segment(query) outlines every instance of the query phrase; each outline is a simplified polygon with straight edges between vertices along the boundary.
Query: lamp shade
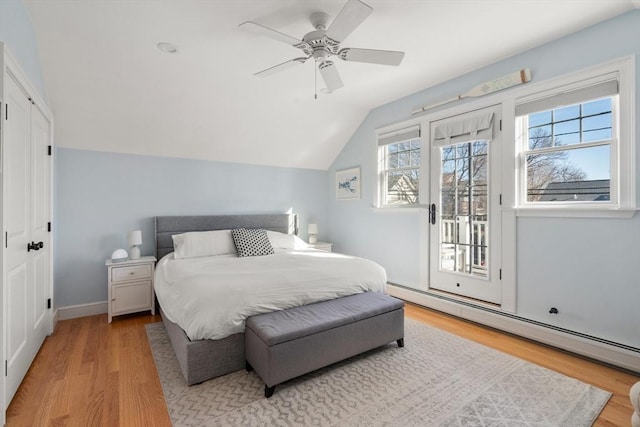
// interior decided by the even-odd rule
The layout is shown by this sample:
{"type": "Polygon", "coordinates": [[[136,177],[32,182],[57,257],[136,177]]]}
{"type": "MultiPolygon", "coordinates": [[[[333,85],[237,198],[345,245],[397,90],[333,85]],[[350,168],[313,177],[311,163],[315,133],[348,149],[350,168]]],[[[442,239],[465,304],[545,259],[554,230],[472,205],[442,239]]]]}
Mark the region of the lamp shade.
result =
{"type": "Polygon", "coordinates": [[[129,246],[143,245],[142,244],[142,235],[141,230],[136,230],[128,233],[128,240],[129,246]]]}
{"type": "Polygon", "coordinates": [[[317,224],[308,224],[308,234],[317,234],[318,232],[318,228],[317,224]]]}

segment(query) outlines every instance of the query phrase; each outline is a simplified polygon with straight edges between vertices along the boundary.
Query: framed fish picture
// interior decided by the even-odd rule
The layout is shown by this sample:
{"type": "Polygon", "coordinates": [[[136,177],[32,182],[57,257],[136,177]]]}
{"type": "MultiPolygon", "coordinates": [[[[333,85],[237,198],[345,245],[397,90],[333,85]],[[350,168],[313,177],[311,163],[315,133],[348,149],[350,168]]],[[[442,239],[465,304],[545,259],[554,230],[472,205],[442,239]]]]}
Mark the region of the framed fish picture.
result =
{"type": "Polygon", "coordinates": [[[353,199],[359,199],[361,195],[360,188],[361,184],[360,179],[360,167],[356,167],[348,169],[336,171],[336,199],[340,200],[353,199]]]}

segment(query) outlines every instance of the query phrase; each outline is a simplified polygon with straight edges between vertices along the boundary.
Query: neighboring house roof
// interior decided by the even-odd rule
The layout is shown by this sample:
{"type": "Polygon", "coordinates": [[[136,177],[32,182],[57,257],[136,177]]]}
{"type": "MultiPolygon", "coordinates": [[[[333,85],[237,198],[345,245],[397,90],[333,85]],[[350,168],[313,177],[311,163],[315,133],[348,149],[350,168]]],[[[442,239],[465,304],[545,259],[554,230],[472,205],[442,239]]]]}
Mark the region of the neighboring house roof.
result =
{"type": "Polygon", "coordinates": [[[393,185],[390,190],[388,195],[389,197],[389,202],[392,203],[393,201],[406,200],[414,202],[417,198],[417,188],[410,178],[405,175],[401,175],[398,179],[393,185]]]}
{"type": "Polygon", "coordinates": [[[540,191],[540,201],[605,201],[610,200],[610,180],[586,180],[584,181],[556,182],[549,183],[545,188],[540,191]]]}

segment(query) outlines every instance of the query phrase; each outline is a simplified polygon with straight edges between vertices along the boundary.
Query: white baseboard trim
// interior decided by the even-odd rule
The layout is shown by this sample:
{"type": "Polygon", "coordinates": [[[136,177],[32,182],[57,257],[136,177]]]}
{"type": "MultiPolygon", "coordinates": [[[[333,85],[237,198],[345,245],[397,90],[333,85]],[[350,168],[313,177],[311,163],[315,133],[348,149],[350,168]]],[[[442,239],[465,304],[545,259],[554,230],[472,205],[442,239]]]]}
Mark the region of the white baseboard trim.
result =
{"type": "Polygon", "coordinates": [[[439,298],[420,292],[388,284],[387,291],[390,295],[433,309],[485,325],[530,339],[591,358],[635,372],[640,372],[640,353],[593,340],[585,338],[506,316],[439,298]]]}
{"type": "Polygon", "coordinates": [[[107,301],[101,302],[84,304],[61,307],[57,308],[54,320],[54,326],[58,320],[65,320],[100,314],[107,313],[108,309],[107,301]]]}
{"type": "Polygon", "coordinates": [[[53,316],[52,323],[52,334],[54,330],[55,331],[59,318],[59,313],[58,309],[55,309],[53,316]]]}

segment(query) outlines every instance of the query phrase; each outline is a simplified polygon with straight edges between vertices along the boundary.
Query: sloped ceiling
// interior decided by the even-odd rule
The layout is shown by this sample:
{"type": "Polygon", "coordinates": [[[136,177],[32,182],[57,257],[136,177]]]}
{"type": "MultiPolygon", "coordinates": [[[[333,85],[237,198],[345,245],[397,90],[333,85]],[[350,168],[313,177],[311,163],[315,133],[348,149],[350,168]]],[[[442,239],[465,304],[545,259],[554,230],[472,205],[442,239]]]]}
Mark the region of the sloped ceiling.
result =
{"type": "MultiPolygon", "coordinates": [[[[298,49],[240,29],[237,25],[249,19],[298,38],[312,30],[309,17],[313,11],[324,11],[333,19],[347,0],[82,0],[25,0],[36,33],[49,103],[55,114],[56,145],[71,148],[327,170],[367,114],[373,108],[628,11],[638,4],[635,0],[366,0],[375,12],[343,42],[342,46],[406,51],[405,60],[397,67],[335,61],[346,87],[331,94],[320,93],[314,100],[314,65],[312,61],[267,78],[254,77],[253,73],[301,55],[298,49]],[[177,54],[162,53],[155,45],[160,42],[170,42],[180,47],[177,54]]],[[[318,90],[323,86],[318,75],[318,90]]]]}

